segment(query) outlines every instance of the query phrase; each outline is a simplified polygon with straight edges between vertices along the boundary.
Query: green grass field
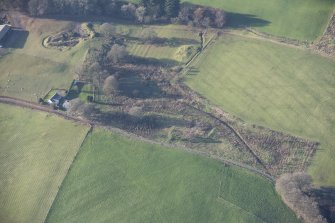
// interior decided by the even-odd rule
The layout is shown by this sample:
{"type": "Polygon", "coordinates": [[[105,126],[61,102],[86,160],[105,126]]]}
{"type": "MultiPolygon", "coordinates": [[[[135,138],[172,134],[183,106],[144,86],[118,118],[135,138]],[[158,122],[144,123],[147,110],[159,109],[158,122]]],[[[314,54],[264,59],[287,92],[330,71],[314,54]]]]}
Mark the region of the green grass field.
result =
{"type": "Polygon", "coordinates": [[[335,1],[331,0],[255,0],[251,1],[239,0],[187,0],[187,2],[221,8],[232,13],[229,17],[232,26],[235,27],[240,25],[259,29],[261,31],[269,33],[274,35],[287,37],[302,40],[307,40],[312,41],[322,34],[325,29],[335,5],[335,1]]]}
{"type": "Polygon", "coordinates": [[[240,117],[249,122],[254,123],[321,142],[321,148],[317,153],[310,170],[317,183],[324,185],[335,185],[335,172],[331,171],[335,160],[334,140],[335,130],[335,119],[334,115],[335,105],[333,98],[335,91],[335,61],[298,49],[283,46],[264,41],[226,35],[210,48],[195,62],[193,72],[189,73],[186,81],[189,86],[203,95],[225,110],[240,117]]]}
{"type": "Polygon", "coordinates": [[[0,104],[0,111],[0,177],[0,222],[19,222],[24,223],[39,222],[43,223],[50,207],[65,176],[88,130],[86,126],[78,125],[60,118],[43,113],[0,104]]]}
{"type": "Polygon", "coordinates": [[[225,167],[222,163],[176,150],[164,148],[160,146],[132,140],[123,136],[97,129],[86,139],[78,156],[64,182],[48,217],[46,222],[95,222],[225,222],[297,222],[294,215],[283,203],[276,193],[272,184],[264,178],[234,167],[225,167]]]}

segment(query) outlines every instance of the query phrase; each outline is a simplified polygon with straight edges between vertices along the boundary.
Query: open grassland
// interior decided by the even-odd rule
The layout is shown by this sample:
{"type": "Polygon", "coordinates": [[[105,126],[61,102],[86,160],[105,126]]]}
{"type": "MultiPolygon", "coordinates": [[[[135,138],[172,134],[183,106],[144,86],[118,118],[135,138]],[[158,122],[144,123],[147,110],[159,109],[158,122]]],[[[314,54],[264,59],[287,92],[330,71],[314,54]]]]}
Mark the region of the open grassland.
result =
{"type": "Polygon", "coordinates": [[[187,84],[225,110],[240,117],[249,122],[267,126],[274,129],[315,140],[321,143],[320,149],[317,153],[310,170],[317,183],[324,185],[335,185],[335,173],[333,167],[335,159],[334,141],[335,129],[335,104],[333,98],[335,94],[335,61],[299,49],[287,47],[260,40],[254,40],[227,35],[211,47],[198,58],[187,77],[187,84]]]}
{"type": "Polygon", "coordinates": [[[62,119],[42,113],[10,106],[6,105],[0,105],[0,171],[0,222],[37,222],[43,222],[62,182],[88,130],[86,126],[78,125],[62,119]]]}
{"type": "Polygon", "coordinates": [[[229,12],[228,16],[229,22],[228,26],[233,27],[250,27],[259,29],[261,31],[280,36],[302,40],[307,40],[312,41],[322,34],[326,27],[329,20],[330,16],[334,9],[335,1],[331,0],[254,0],[250,1],[240,0],[187,0],[186,2],[214,7],[221,8],[229,12]]]}
{"type": "Polygon", "coordinates": [[[97,129],[87,137],[79,154],[63,184],[47,219],[48,223],[57,222],[133,222],[297,222],[293,213],[285,206],[269,181],[259,176],[238,168],[225,166],[222,163],[176,150],[164,148],[160,146],[132,140],[123,136],[97,129]]]}

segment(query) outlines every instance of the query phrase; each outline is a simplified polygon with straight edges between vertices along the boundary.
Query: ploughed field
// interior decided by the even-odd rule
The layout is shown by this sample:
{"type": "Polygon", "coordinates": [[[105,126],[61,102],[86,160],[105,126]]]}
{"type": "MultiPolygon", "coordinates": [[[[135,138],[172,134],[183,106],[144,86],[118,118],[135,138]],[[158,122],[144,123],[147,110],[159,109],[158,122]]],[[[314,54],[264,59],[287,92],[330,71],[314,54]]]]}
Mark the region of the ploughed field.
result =
{"type": "Polygon", "coordinates": [[[78,150],[88,131],[88,127],[70,122],[60,118],[43,113],[6,105],[0,104],[0,142],[1,140],[0,152],[0,222],[39,222],[43,222],[63,180],[78,150]]]}
{"type": "Polygon", "coordinates": [[[332,99],[335,92],[334,86],[335,64],[333,60],[314,54],[308,51],[260,40],[250,39],[227,35],[221,38],[192,64],[186,82],[193,90],[197,91],[225,110],[240,117],[246,121],[320,142],[320,147],[313,161],[310,170],[317,182],[324,185],[335,185],[335,177],[334,172],[329,170],[333,169],[334,157],[334,147],[335,121],[334,117],[335,103],[332,99]]]}
{"type": "Polygon", "coordinates": [[[84,144],[79,153],[57,196],[46,222],[103,222],[112,220],[118,222],[257,222],[297,222],[293,213],[284,204],[276,193],[273,184],[264,178],[244,170],[230,166],[226,166],[222,163],[206,158],[188,154],[182,151],[138,141],[99,129],[95,129],[85,140],[84,144]]]}

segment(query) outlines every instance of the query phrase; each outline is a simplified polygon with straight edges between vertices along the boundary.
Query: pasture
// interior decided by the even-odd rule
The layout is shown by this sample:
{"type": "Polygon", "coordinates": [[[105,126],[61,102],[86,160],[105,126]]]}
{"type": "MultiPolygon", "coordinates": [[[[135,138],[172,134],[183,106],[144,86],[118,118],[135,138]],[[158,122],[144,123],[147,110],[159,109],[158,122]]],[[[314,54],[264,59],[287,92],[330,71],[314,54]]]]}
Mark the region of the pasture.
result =
{"type": "Polygon", "coordinates": [[[16,18],[25,23],[21,25],[28,31],[16,32],[11,33],[5,46],[9,49],[9,53],[0,57],[0,94],[24,99],[36,102],[39,97],[43,97],[52,88],[61,88],[66,89],[73,79],[74,74],[73,69],[76,64],[82,59],[88,47],[88,42],[83,42],[69,50],[65,51],[61,51],[54,49],[47,49],[43,47],[42,42],[46,36],[68,29],[74,26],[73,22],[65,21],[60,21],[49,19],[35,19],[24,16],[23,18],[15,14],[16,18]],[[24,34],[25,38],[21,38],[24,34]]]}
{"type": "Polygon", "coordinates": [[[50,223],[55,222],[138,222],[289,222],[297,222],[293,213],[283,203],[275,191],[273,184],[259,176],[238,168],[226,166],[219,162],[193,155],[184,152],[130,139],[127,137],[96,128],[85,140],[84,144],[62,186],[52,207],[46,222],[50,223]]]}
{"type": "Polygon", "coordinates": [[[330,17],[334,9],[335,3],[333,0],[255,0],[251,1],[239,0],[187,0],[186,2],[225,9],[228,13],[228,27],[234,28],[245,27],[255,28],[259,30],[273,35],[286,37],[301,40],[313,41],[323,33],[326,27],[330,17]]]}
{"type": "Polygon", "coordinates": [[[234,114],[250,123],[254,123],[320,142],[320,149],[313,160],[310,172],[318,184],[335,186],[335,171],[330,171],[333,167],[335,150],[334,149],[335,120],[334,116],[335,106],[333,98],[335,91],[335,61],[301,49],[293,48],[264,41],[227,35],[202,54],[192,65],[190,71],[186,77],[186,83],[192,88],[228,112],[234,114]]]}
{"type": "Polygon", "coordinates": [[[0,111],[0,177],[0,222],[29,222],[43,223],[51,205],[66,174],[88,130],[88,127],[76,124],[57,117],[30,110],[0,104],[0,111]]]}

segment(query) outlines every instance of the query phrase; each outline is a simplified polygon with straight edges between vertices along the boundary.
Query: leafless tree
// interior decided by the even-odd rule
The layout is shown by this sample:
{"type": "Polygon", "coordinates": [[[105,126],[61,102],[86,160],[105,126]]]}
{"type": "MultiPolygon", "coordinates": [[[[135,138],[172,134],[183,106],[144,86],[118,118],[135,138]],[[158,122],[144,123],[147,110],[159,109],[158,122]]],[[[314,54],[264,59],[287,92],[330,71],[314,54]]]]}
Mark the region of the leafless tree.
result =
{"type": "Polygon", "coordinates": [[[112,24],[108,23],[104,23],[100,26],[100,30],[103,35],[107,37],[109,37],[115,35],[116,33],[115,27],[112,24]]]}
{"type": "Polygon", "coordinates": [[[327,221],[323,218],[321,214],[317,203],[313,198],[306,195],[306,193],[311,187],[312,178],[308,174],[299,172],[298,173],[288,174],[283,175],[277,180],[276,185],[276,189],[283,199],[286,204],[296,213],[298,217],[302,219],[307,223],[326,223],[327,221]]]}
{"type": "Polygon", "coordinates": [[[111,96],[109,95],[113,94],[117,93],[119,85],[117,78],[113,75],[111,75],[109,76],[105,79],[103,87],[103,91],[106,96],[111,96]]]}
{"type": "Polygon", "coordinates": [[[128,53],[125,47],[121,45],[115,44],[111,47],[111,48],[107,55],[107,57],[110,61],[114,63],[118,63],[122,61],[122,60],[128,56],[128,53]]]}
{"type": "Polygon", "coordinates": [[[143,6],[139,6],[136,10],[135,14],[136,16],[137,21],[141,23],[143,23],[145,18],[146,10],[147,9],[143,6]]]}

